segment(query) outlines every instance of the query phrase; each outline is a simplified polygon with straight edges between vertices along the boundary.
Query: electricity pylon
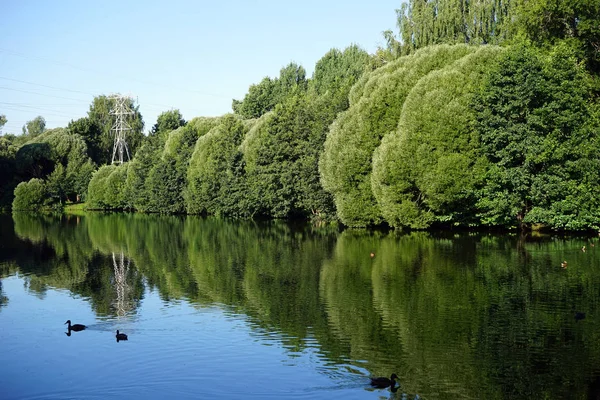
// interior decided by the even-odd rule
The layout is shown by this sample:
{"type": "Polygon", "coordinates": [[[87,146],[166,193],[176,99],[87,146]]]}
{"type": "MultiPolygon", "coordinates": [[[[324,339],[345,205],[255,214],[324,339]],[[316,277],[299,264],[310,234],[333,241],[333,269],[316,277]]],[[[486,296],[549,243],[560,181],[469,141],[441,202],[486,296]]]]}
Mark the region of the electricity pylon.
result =
{"type": "Polygon", "coordinates": [[[114,100],[114,107],[109,114],[116,116],[115,125],[111,128],[114,132],[115,138],[112,157],[112,163],[116,162],[122,164],[124,161],[124,153],[127,157],[126,161],[130,161],[130,157],[127,144],[125,138],[126,132],[131,130],[131,128],[127,122],[127,116],[135,113],[129,107],[131,100],[128,96],[115,95],[110,97],[114,100]]]}

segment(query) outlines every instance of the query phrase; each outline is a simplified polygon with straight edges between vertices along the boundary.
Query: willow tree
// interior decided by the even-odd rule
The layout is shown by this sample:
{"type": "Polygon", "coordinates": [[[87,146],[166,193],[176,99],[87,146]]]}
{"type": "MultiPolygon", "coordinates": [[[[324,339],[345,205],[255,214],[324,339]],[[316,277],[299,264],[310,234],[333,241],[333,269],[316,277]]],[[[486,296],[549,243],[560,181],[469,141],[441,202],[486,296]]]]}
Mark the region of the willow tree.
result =
{"type": "Polygon", "coordinates": [[[102,166],[96,171],[94,173],[88,187],[88,196],[87,207],[90,209],[113,209],[112,205],[110,201],[106,196],[108,187],[107,182],[108,177],[114,172],[118,165],[111,164],[102,166]]]}
{"type": "Polygon", "coordinates": [[[397,131],[383,138],[381,145],[374,153],[373,160],[372,188],[385,220],[393,227],[427,228],[434,221],[456,224],[466,224],[475,220],[476,184],[481,181],[486,162],[480,151],[478,132],[474,128],[476,114],[471,105],[472,99],[478,93],[486,72],[492,67],[502,51],[499,47],[485,46],[440,70],[435,71],[420,79],[406,99],[397,131]]]}
{"type": "Polygon", "coordinates": [[[325,142],[325,149],[319,162],[322,186],[334,196],[338,216],[345,225],[357,227],[378,224],[384,221],[371,188],[372,155],[385,135],[396,130],[405,100],[410,91],[421,78],[431,72],[441,68],[474,51],[474,47],[463,45],[450,46],[443,45],[426,48],[410,56],[403,57],[389,64],[380,71],[376,70],[366,79],[362,79],[356,84],[360,87],[350,93],[351,106],[348,110],[340,114],[331,127],[325,142]]]}
{"type": "Polygon", "coordinates": [[[391,31],[384,32],[390,50],[397,55],[409,54],[421,48],[437,44],[499,44],[511,36],[513,31],[511,27],[515,14],[515,0],[482,0],[478,1],[458,0],[411,0],[402,4],[401,8],[397,10],[397,22],[400,38],[396,39],[391,31]]]}
{"type": "Polygon", "coordinates": [[[245,184],[242,154],[239,148],[247,131],[245,124],[239,117],[232,115],[226,115],[221,118],[218,124],[196,142],[190,161],[187,177],[187,187],[185,201],[187,212],[193,214],[206,213],[210,214],[236,216],[248,216],[247,192],[245,184]]]}

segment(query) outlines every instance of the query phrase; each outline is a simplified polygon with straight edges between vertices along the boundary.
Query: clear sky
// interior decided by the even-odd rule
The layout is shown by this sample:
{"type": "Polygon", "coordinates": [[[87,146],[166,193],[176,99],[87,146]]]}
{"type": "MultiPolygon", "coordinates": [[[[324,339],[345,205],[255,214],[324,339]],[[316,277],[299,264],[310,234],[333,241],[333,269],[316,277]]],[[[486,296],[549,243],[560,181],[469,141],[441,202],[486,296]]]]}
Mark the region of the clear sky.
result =
{"type": "Polygon", "coordinates": [[[85,117],[94,95],[119,93],[131,95],[138,101],[147,133],[162,110],[179,109],[187,120],[200,116],[215,116],[230,112],[232,98],[242,99],[250,86],[266,76],[277,77],[280,69],[291,61],[301,64],[311,76],[315,63],[331,48],[343,49],[354,42],[371,53],[384,44],[382,31],[396,28],[395,9],[400,8],[402,0],[311,0],[295,3],[278,0],[233,0],[211,1],[174,0],[168,1],[2,0],[2,32],[0,36],[0,114],[5,114],[8,120],[3,133],[20,133],[23,124],[39,115],[45,116],[48,128],[66,126],[70,120],[85,117]]]}

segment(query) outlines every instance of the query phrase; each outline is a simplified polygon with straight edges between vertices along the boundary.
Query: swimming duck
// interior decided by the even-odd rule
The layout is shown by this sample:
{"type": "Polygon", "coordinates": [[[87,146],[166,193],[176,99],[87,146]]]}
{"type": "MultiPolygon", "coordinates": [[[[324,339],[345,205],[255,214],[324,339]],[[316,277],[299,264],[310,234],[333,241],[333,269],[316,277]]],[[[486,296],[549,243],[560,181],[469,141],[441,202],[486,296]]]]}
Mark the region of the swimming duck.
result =
{"type": "Polygon", "coordinates": [[[396,379],[398,379],[398,376],[394,373],[393,373],[390,378],[385,377],[381,377],[371,378],[371,386],[379,388],[385,388],[390,386],[393,388],[396,384],[396,379]]]}
{"type": "Polygon", "coordinates": [[[64,323],[67,324],[68,324],[68,330],[71,331],[81,331],[87,328],[85,327],[87,326],[80,324],[74,324],[72,325],[70,320],[68,320],[64,323]]]}
{"type": "Polygon", "coordinates": [[[119,330],[117,330],[116,333],[116,338],[117,342],[121,340],[128,340],[128,339],[127,335],[123,333],[119,333],[119,330]]]}

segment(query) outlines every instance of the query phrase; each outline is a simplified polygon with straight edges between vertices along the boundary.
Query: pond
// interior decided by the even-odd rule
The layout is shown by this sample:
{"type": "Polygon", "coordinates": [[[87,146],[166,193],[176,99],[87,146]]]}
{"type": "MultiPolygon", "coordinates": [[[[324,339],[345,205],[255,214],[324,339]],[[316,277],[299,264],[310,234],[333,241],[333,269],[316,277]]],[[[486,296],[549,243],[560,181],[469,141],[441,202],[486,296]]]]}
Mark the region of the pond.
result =
{"type": "Polygon", "coordinates": [[[344,231],[278,222],[250,222],[211,218],[98,213],[78,216],[53,216],[16,213],[0,217],[0,386],[3,399],[243,398],[256,399],[482,399],[597,398],[600,393],[600,244],[597,237],[521,236],[513,234],[344,231]],[[394,390],[370,388],[369,376],[399,375],[394,390]],[[88,326],[84,331],[67,330],[66,320],[88,326]],[[116,329],[128,335],[128,341],[116,341],[116,329]]]}

